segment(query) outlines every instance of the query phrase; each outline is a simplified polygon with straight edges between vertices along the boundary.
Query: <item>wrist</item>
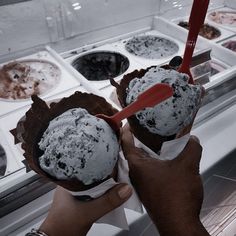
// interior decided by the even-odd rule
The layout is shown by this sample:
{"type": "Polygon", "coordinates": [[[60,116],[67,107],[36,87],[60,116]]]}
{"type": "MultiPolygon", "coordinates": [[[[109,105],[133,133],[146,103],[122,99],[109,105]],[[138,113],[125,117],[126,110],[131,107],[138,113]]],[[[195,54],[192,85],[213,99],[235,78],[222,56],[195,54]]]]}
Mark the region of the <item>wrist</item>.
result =
{"type": "Polygon", "coordinates": [[[45,232],[41,231],[38,229],[32,228],[34,229],[30,229],[32,230],[25,235],[26,236],[48,236],[45,232]]]}
{"type": "Polygon", "coordinates": [[[69,225],[71,226],[65,225],[64,226],[63,221],[59,222],[55,222],[55,220],[50,218],[51,217],[47,217],[40,227],[39,230],[43,232],[49,236],[64,236],[68,235],[73,236],[71,235],[82,236],[86,236],[92,225],[88,226],[81,226],[77,224],[69,225]]]}
{"type": "Polygon", "coordinates": [[[197,220],[190,222],[185,222],[180,220],[179,222],[164,224],[157,223],[155,224],[157,227],[160,233],[160,236],[174,236],[172,235],[179,236],[187,235],[196,236],[200,236],[198,235],[205,236],[209,236],[209,234],[198,218],[197,220]]]}

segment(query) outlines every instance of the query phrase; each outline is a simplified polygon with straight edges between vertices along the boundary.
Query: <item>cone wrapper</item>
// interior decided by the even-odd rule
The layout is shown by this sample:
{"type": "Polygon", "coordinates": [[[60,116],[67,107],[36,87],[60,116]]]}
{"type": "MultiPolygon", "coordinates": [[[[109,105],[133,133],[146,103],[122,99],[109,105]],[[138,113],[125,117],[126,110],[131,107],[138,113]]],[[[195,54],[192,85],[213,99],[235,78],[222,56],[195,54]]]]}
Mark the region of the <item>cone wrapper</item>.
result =
{"type": "MultiPolygon", "coordinates": [[[[136,192],[133,187],[133,193],[132,195],[124,204],[110,212],[105,215],[99,219],[96,223],[104,223],[115,226],[122,229],[128,230],[129,228],[126,215],[125,213],[125,209],[129,209],[139,213],[143,213],[143,208],[138,196],[136,192]]],[[[122,152],[120,152],[120,154],[118,162],[118,173],[116,182],[113,178],[109,179],[97,186],[88,190],[76,192],[70,191],[70,193],[74,196],[88,196],[92,198],[96,198],[99,197],[105,193],[105,192],[119,183],[126,183],[130,185],[128,186],[132,186],[129,176],[129,171],[128,162],[126,161],[122,152]]]]}
{"type": "Polygon", "coordinates": [[[161,160],[172,160],[176,158],[183,150],[188,142],[190,137],[190,133],[188,133],[183,136],[163,143],[161,149],[158,153],[153,152],[150,148],[146,146],[137,139],[134,137],[135,142],[135,146],[141,148],[150,154],[151,157],[161,160]]]}

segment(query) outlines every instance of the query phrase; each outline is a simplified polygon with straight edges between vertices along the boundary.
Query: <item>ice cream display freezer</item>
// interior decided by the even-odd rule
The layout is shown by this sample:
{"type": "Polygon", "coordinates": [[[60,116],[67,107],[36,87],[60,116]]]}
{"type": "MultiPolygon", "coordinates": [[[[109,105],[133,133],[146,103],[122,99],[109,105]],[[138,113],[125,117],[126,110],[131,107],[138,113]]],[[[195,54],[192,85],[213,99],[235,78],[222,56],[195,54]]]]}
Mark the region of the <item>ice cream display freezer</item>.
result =
{"type": "MultiPolygon", "coordinates": [[[[0,7],[0,226],[0,235],[23,235],[33,227],[38,227],[45,217],[50,206],[55,185],[45,180],[30,170],[23,156],[23,151],[19,145],[14,145],[14,138],[10,132],[30,107],[32,94],[37,94],[46,101],[52,100],[69,96],[76,91],[92,93],[102,96],[116,108],[121,109],[114,88],[110,82],[110,78],[118,83],[128,73],[155,65],[160,66],[168,64],[174,56],[183,56],[188,30],[186,25],[193,1],[151,0],[144,1],[124,0],[118,2],[114,0],[95,0],[92,4],[85,0],[15,1],[6,0],[0,7]],[[183,21],[186,27],[178,26],[183,21]]],[[[198,38],[191,66],[191,71],[196,82],[202,84],[205,89],[205,95],[191,133],[199,137],[203,148],[203,154],[200,169],[203,178],[205,197],[200,218],[210,234],[222,236],[231,235],[236,232],[236,201],[235,197],[236,187],[235,135],[236,129],[236,57],[234,43],[236,35],[235,24],[236,4],[229,0],[211,0],[205,23],[213,28],[206,27],[198,38]],[[207,36],[219,33],[218,37],[211,39],[207,36]]],[[[130,230],[126,231],[107,224],[95,224],[87,235],[91,236],[100,234],[105,236],[118,235],[158,235],[157,231],[146,213],[141,214],[131,210],[125,210],[130,230]]]]}

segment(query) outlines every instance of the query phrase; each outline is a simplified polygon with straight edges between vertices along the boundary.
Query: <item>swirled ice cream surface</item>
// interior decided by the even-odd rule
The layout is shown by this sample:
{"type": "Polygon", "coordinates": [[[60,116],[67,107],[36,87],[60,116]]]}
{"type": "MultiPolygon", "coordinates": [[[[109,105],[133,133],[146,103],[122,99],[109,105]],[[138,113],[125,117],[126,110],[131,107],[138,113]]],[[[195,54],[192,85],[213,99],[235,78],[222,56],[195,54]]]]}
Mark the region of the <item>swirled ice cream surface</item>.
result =
{"type": "Polygon", "coordinates": [[[196,85],[188,84],[188,75],[178,72],[174,70],[168,70],[158,67],[152,67],[147,71],[143,77],[139,78],[134,78],[129,84],[127,91],[126,103],[129,104],[134,101],[135,101],[138,95],[154,85],[160,83],[165,83],[170,85],[173,89],[173,96],[169,98],[161,103],[151,108],[146,108],[140,112],[136,113],[136,117],[139,121],[140,125],[148,129],[151,133],[158,134],[162,136],[168,136],[176,134],[189,124],[191,123],[198,108],[199,103],[201,95],[201,89],[200,85],[196,85]]]}
{"type": "Polygon", "coordinates": [[[81,181],[86,185],[93,183],[93,182],[102,180],[111,174],[118,158],[119,146],[117,138],[114,132],[108,124],[103,120],[89,114],[85,109],[78,108],[74,108],[65,112],[52,120],[43,135],[39,143],[39,148],[45,153],[39,157],[39,163],[42,169],[50,175],[55,177],[60,180],[75,178],[81,181]]]}

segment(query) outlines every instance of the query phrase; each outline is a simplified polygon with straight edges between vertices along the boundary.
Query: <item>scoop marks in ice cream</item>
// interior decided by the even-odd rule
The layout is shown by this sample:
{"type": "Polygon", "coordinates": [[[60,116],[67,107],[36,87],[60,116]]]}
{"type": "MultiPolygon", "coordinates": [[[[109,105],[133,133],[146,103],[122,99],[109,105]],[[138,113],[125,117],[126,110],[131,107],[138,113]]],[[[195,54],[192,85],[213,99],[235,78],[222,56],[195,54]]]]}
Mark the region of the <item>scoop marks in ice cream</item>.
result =
{"type": "Polygon", "coordinates": [[[130,39],[125,45],[125,49],[130,53],[137,56],[147,59],[160,59],[168,57],[173,55],[178,52],[179,48],[177,44],[169,39],[154,35],[139,35],[141,36],[136,36],[130,39]]]}
{"type": "Polygon", "coordinates": [[[136,100],[139,94],[145,91],[149,88],[158,83],[167,83],[172,87],[174,92],[173,96],[169,98],[163,102],[157,105],[152,108],[147,108],[135,114],[141,125],[149,130],[149,132],[163,136],[168,136],[176,134],[182,130],[185,127],[191,123],[197,111],[199,102],[201,97],[201,85],[196,85],[188,84],[188,75],[178,72],[174,70],[167,70],[162,68],[156,67],[151,67],[145,74],[142,78],[135,78],[131,80],[127,89],[126,103],[129,104],[136,100]]]}
{"type": "Polygon", "coordinates": [[[43,151],[43,155],[39,157],[39,163],[42,169],[50,175],[62,180],[75,178],[81,181],[86,185],[90,184],[97,181],[102,180],[109,176],[113,170],[118,158],[119,148],[119,144],[115,133],[105,121],[89,114],[86,109],[78,108],[74,108],[69,110],[68,110],[52,120],[43,135],[39,143],[39,148],[43,151]]]}

